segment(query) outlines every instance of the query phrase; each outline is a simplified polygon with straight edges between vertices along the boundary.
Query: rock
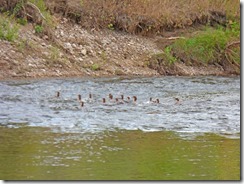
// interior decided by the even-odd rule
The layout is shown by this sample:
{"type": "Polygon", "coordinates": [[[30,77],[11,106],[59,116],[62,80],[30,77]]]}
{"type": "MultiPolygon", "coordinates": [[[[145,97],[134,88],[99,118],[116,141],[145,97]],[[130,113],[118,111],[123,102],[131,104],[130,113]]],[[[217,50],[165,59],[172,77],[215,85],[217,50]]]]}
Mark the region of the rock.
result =
{"type": "Polygon", "coordinates": [[[80,53],[84,56],[87,55],[87,50],[84,48],[83,48],[80,53]]]}
{"type": "Polygon", "coordinates": [[[64,35],[64,33],[62,29],[60,32],[60,36],[63,37],[64,35]]]}
{"type": "Polygon", "coordinates": [[[44,34],[43,39],[48,40],[49,38],[46,34],[45,36],[44,34]]]}
{"type": "Polygon", "coordinates": [[[46,43],[44,41],[43,43],[42,41],[41,46],[46,47],[46,43]]]}
{"type": "Polygon", "coordinates": [[[48,56],[49,56],[49,53],[45,51],[44,50],[43,55],[48,56]]]}
{"type": "Polygon", "coordinates": [[[72,45],[68,42],[67,42],[65,43],[64,44],[64,48],[70,50],[72,49],[72,45]]]}
{"type": "Polygon", "coordinates": [[[71,48],[70,50],[69,48],[70,54],[74,55],[75,54],[73,48],[71,48]]]}

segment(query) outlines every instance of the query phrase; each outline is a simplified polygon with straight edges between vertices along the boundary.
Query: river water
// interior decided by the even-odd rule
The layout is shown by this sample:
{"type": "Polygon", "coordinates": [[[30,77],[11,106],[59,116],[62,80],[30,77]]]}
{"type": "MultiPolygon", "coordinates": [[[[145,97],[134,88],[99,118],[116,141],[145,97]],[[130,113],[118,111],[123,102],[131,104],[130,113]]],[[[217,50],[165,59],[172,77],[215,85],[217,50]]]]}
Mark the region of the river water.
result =
{"type": "Polygon", "coordinates": [[[168,77],[146,78],[70,78],[64,79],[0,81],[0,154],[1,160],[0,179],[27,179],[96,180],[223,180],[240,180],[240,79],[236,77],[168,77]],[[136,96],[137,102],[132,101],[120,103],[108,99],[109,94],[119,98],[123,94],[124,98],[136,96]],[[159,104],[149,102],[150,97],[160,100],[159,104]],[[84,103],[82,108],[77,99],[79,93],[84,103]],[[176,104],[175,98],[180,98],[180,104],[176,104]],[[102,98],[106,98],[106,103],[102,103],[102,98]],[[55,96],[59,90],[60,97],[55,96]],[[89,94],[93,95],[91,100],[89,94]]]}

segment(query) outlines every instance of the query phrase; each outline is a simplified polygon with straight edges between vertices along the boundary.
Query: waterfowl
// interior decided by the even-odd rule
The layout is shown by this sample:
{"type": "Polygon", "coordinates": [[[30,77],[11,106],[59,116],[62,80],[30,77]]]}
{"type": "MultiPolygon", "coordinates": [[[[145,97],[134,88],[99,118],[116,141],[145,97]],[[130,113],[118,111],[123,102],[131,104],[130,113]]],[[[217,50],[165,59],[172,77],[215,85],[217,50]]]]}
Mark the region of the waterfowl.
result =
{"type": "Polygon", "coordinates": [[[59,91],[56,93],[56,97],[60,97],[60,93],[59,91]]]}
{"type": "Polygon", "coordinates": [[[175,104],[180,104],[180,102],[179,98],[175,98],[176,102],[175,104]]]}
{"type": "Polygon", "coordinates": [[[89,98],[87,100],[88,103],[90,103],[94,102],[94,98],[93,100],[92,95],[93,94],[89,93],[89,98]]]}
{"type": "Polygon", "coordinates": [[[137,97],[135,96],[133,96],[133,101],[136,102],[137,101],[137,97]]]}
{"type": "Polygon", "coordinates": [[[79,93],[77,100],[78,98],[78,101],[81,101],[81,95],[79,93]]]}
{"type": "Polygon", "coordinates": [[[119,99],[118,98],[114,99],[116,100],[116,104],[124,104],[124,102],[123,101],[119,101],[119,99]]]}
{"type": "Polygon", "coordinates": [[[113,99],[113,95],[111,94],[109,94],[109,99],[113,100],[111,99],[113,99]]]}
{"type": "Polygon", "coordinates": [[[150,98],[150,102],[155,103],[159,103],[159,99],[153,100],[151,96],[150,98]]]}
{"type": "Polygon", "coordinates": [[[103,103],[106,103],[106,99],[104,97],[102,100],[103,103]]]}
{"type": "Polygon", "coordinates": [[[80,101],[80,106],[83,107],[84,106],[84,102],[82,101],[80,101]]]}

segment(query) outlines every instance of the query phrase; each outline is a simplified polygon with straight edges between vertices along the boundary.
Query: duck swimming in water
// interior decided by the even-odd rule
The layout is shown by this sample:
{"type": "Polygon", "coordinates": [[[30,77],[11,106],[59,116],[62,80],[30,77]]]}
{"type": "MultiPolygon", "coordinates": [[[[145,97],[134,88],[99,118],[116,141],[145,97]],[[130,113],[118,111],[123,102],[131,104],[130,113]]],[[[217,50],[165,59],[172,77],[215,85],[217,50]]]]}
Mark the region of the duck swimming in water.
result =
{"type": "Polygon", "coordinates": [[[60,98],[60,94],[59,90],[56,94],[57,99],[59,96],[60,98]]]}
{"type": "Polygon", "coordinates": [[[84,102],[82,101],[80,101],[80,106],[83,107],[84,106],[84,102]]]}
{"type": "Polygon", "coordinates": [[[112,100],[113,99],[113,95],[111,94],[109,94],[109,99],[112,100]]]}
{"type": "Polygon", "coordinates": [[[81,101],[81,95],[79,94],[77,98],[78,101],[81,101]]]}
{"type": "Polygon", "coordinates": [[[150,98],[150,102],[153,103],[159,103],[159,99],[153,100],[151,96],[150,98]]]}
{"type": "Polygon", "coordinates": [[[175,98],[176,101],[175,104],[181,104],[179,98],[175,98]]]}
{"type": "Polygon", "coordinates": [[[119,101],[119,98],[114,99],[116,100],[116,104],[120,105],[118,104],[124,104],[124,102],[123,101],[119,101]]]}

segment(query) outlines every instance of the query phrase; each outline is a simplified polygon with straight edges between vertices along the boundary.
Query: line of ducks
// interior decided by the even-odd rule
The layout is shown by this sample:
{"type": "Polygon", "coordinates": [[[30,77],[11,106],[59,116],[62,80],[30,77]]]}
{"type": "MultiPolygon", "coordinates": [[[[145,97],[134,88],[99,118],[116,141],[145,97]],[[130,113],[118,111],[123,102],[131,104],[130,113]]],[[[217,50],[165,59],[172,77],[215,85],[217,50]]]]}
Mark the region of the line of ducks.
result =
{"type": "MultiPolygon", "coordinates": [[[[138,102],[137,101],[137,97],[135,96],[132,97],[132,99],[131,101],[131,97],[128,96],[126,99],[124,99],[124,95],[120,95],[122,96],[119,98],[118,97],[114,99],[112,94],[108,94],[109,102],[113,102],[117,104],[134,103],[138,102]]],[[[84,105],[84,100],[83,102],[80,94],[78,94],[77,99],[80,104],[81,107],[85,106],[84,105]]],[[[148,103],[152,103],[159,104],[160,102],[158,98],[154,100],[151,96],[148,103]]],[[[175,98],[175,104],[180,104],[180,102],[179,98],[175,98]]],[[[106,104],[107,103],[106,98],[102,98],[102,104],[106,104]]],[[[60,97],[60,93],[59,90],[56,94],[56,97],[58,98],[60,97]]],[[[92,95],[90,92],[89,97],[90,101],[92,99],[92,95]]]]}

